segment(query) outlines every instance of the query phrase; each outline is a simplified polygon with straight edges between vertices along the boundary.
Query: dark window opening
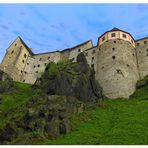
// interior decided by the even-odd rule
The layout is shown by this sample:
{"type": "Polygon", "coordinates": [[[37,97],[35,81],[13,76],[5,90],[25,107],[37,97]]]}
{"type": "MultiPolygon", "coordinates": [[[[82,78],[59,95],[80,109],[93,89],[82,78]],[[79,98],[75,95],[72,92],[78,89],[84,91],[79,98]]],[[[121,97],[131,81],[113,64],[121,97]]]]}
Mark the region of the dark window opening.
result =
{"type": "Polygon", "coordinates": [[[12,55],[14,53],[14,49],[11,53],[12,55]]]}
{"type": "Polygon", "coordinates": [[[24,63],[24,60],[21,61],[24,63]]]}
{"type": "Polygon", "coordinates": [[[78,49],[78,52],[81,52],[81,49],[78,49]]]}
{"type": "Polygon", "coordinates": [[[47,64],[48,63],[44,63],[45,67],[47,64]]]}
{"type": "Polygon", "coordinates": [[[112,55],[112,59],[115,59],[117,57],[113,56],[112,55]]]}
{"type": "Polygon", "coordinates": [[[115,49],[116,48],[112,48],[113,52],[115,49]]]}
{"type": "Polygon", "coordinates": [[[101,69],[104,69],[104,67],[103,65],[101,69]]]}
{"type": "Polygon", "coordinates": [[[129,64],[127,64],[127,67],[129,67],[129,64]]]}
{"type": "Polygon", "coordinates": [[[24,73],[27,74],[26,70],[24,73]]]}
{"type": "Polygon", "coordinates": [[[92,60],[94,60],[94,57],[92,57],[92,60]]]}
{"type": "Polygon", "coordinates": [[[85,56],[88,56],[88,53],[86,51],[85,56]]]}
{"type": "Polygon", "coordinates": [[[133,43],[134,42],[131,38],[131,42],[133,43]]]}
{"type": "Polygon", "coordinates": [[[125,38],[126,38],[126,34],[122,34],[122,37],[125,38]]]}
{"type": "Polygon", "coordinates": [[[38,71],[35,72],[38,73],[38,71]]]}
{"type": "Polygon", "coordinates": [[[91,67],[94,68],[94,64],[91,64],[91,67]]]}
{"type": "Polygon", "coordinates": [[[26,64],[29,65],[29,63],[26,64]]]}
{"type": "Polygon", "coordinates": [[[141,45],[139,44],[141,43],[137,43],[137,46],[141,45]]]}
{"type": "Polygon", "coordinates": [[[42,59],[43,58],[38,59],[41,61],[42,59]]]}
{"type": "Polygon", "coordinates": [[[95,54],[96,52],[96,50],[94,50],[93,49],[92,54],[95,54]]]}
{"type": "Polygon", "coordinates": [[[51,57],[48,57],[48,61],[50,58],[51,57]]]}
{"type": "Polygon", "coordinates": [[[146,49],[147,51],[148,53],[148,49],[146,49]]]}
{"type": "Polygon", "coordinates": [[[25,59],[27,56],[25,53],[24,55],[25,59]]]}
{"type": "Polygon", "coordinates": [[[148,54],[147,55],[148,57],[148,54]]]}
{"type": "Polygon", "coordinates": [[[113,42],[116,43],[116,41],[113,42]]]}
{"type": "Polygon", "coordinates": [[[147,41],[144,41],[144,44],[147,44],[147,41]]]}
{"type": "Polygon", "coordinates": [[[34,64],[34,69],[36,67],[34,64]]]}
{"type": "Polygon", "coordinates": [[[111,37],[115,37],[115,35],[117,34],[113,33],[112,32],[111,37]]]}
{"type": "Polygon", "coordinates": [[[15,42],[15,47],[17,45],[15,42]]]}
{"type": "Polygon", "coordinates": [[[22,81],[25,82],[25,80],[22,81]]]}
{"type": "Polygon", "coordinates": [[[102,43],[105,39],[105,36],[103,37],[102,38],[102,43]]]}
{"type": "Polygon", "coordinates": [[[133,56],[135,56],[134,53],[133,56]]]}
{"type": "Polygon", "coordinates": [[[37,66],[40,67],[40,65],[37,66]]]}
{"type": "Polygon", "coordinates": [[[22,69],[21,72],[22,73],[23,73],[22,69]]]}

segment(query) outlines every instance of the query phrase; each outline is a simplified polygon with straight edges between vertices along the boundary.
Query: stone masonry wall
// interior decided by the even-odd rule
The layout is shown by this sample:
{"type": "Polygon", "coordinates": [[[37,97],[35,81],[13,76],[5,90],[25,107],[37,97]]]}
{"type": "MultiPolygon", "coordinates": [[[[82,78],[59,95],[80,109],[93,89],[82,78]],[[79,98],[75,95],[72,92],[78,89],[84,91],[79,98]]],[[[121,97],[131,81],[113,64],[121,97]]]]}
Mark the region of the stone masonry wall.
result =
{"type": "Polygon", "coordinates": [[[113,99],[116,98],[127,98],[135,91],[135,87],[136,83],[139,78],[136,58],[135,49],[129,42],[119,39],[115,39],[117,40],[110,40],[101,45],[97,54],[97,65],[96,78],[100,84],[103,88],[104,94],[108,97],[113,99]]]}

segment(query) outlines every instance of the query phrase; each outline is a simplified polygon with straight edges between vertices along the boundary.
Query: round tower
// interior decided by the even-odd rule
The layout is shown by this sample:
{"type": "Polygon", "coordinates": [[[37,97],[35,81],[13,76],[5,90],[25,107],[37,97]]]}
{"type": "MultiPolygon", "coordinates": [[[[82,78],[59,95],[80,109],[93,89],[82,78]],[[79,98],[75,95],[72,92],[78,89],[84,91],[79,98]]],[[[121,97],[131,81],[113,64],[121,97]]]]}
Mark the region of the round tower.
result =
{"type": "Polygon", "coordinates": [[[98,47],[99,49],[97,55],[97,65],[96,78],[102,87],[105,95],[110,98],[112,99],[119,98],[127,98],[135,91],[136,83],[139,78],[139,76],[137,66],[137,59],[135,51],[135,42],[134,38],[130,35],[130,33],[120,30],[116,28],[114,28],[111,30],[106,32],[101,36],[99,38],[98,43],[98,47]]]}

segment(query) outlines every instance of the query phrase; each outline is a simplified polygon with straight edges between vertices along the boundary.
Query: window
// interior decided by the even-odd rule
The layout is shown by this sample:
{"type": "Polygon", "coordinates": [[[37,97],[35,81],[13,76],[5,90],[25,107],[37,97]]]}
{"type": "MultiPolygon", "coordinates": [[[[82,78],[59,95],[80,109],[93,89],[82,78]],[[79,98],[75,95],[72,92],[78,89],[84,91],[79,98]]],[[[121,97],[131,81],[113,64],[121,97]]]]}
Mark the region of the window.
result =
{"type": "Polygon", "coordinates": [[[127,65],[128,68],[129,66],[129,64],[125,64],[127,65]]]}
{"type": "Polygon", "coordinates": [[[40,65],[37,66],[40,67],[40,65]]]}
{"type": "Polygon", "coordinates": [[[35,72],[38,73],[38,71],[35,72]]]}
{"type": "Polygon", "coordinates": [[[116,43],[116,41],[113,42],[116,43]]]}
{"type": "Polygon", "coordinates": [[[92,63],[94,61],[94,57],[92,57],[92,63]]]}
{"type": "Polygon", "coordinates": [[[147,51],[148,53],[148,49],[146,49],[147,51]]]}
{"type": "Polygon", "coordinates": [[[24,60],[21,61],[24,63],[24,60]]]}
{"type": "Polygon", "coordinates": [[[48,57],[48,61],[50,58],[51,57],[48,57]]]}
{"type": "Polygon", "coordinates": [[[38,59],[41,61],[42,59],[43,58],[38,59]]]}
{"type": "Polygon", "coordinates": [[[122,37],[125,38],[126,38],[126,34],[122,34],[122,37]]]}
{"type": "Polygon", "coordinates": [[[103,65],[101,69],[104,69],[104,67],[103,65]]]}
{"type": "Polygon", "coordinates": [[[29,63],[26,64],[29,65],[29,63]]]}
{"type": "Polygon", "coordinates": [[[23,73],[22,69],[21,72],[22,73],[23,73]]]}
{"type": "Polygon", "coordinates": [[[96,50],[94,50],[93,49],[92,54],[95,54],[96,52],[96,50]]]}
{"type": "Polygon", "coordinates": [[[15,47],[17,45],[15,42],[15,47]]]}
{"type": "Polygon", "coordinates": [[[137,43],[137,46],[141,45],[139,44],[141,43],[137,43]]]}
{"type": "Polygon", "coordinates": [[[102,38],[102,43],[105,39],[105,36],[103,37],[102,38]]]}
{"type": "Polygon", "coordinates": [[[134,43],[134,42],[131,38],[131,42],[134,43]]]}
{"type": "Polygon", "coordinates": [[[134,54],[133,55],[134,57],[134,54]]]}
{"type": "Polygon", "coordinates": [[[148,54],[147,55],[148,57],[148,54]]]}
{"type": "Polygon", "coordinates": [[[14,53],[14,49],[11,53],[12,55],[14,53]]]}
{"type": "Polygon", "coordinates": [[[26,70],[24,73],[27,74],[26,70]]]}
{"type": "Polygon", "coordinates": [[[76,59],[74,58],[70,59],[73,61],[76,59]]]}
{"type": "Polygon", "coordinates": [[[144,44],[147,44],[147,41],[144,41],[144,44]]]}
{"type": "Polygon", "coordinates": [[[44,63],[45,67],[47,64],[48,63],[44,63]]]}
{"type": "Polygon", "coordinates": [[[115,33],[111,33],[111,37],[115,37],[116,34],[115,33]]]}
{"type": "Polygon", "coordinates": [[[34,69],[36,67],[34,64],[34,69]]]}
{"type": "Polygon", "coordinates": [[[113,56],[112,55],[112,59],[115,59],[117,57],[113,56]]]}
{"type": "Polygon", "coordinates": [[[94,64],[91,64],[91,67],[94,68],[94,64]]]}
{"type": "Polygon", "coordinates": [[[81,49],[78,49],[78,52],[81,52],[81,49]]]}
{"type": "Polygon", "coordinates": [[[115,49],[116,48],[112,48],[113,52],[115,49]]]}
{"type": "Polygon", "coordinates": [[[24,55],[25,59],[27,56],[25,53],[24,55]]]}
{"type": "Polygon", "coordinates": [[[25,80],[22,81],[25,82],[25,80]]]}

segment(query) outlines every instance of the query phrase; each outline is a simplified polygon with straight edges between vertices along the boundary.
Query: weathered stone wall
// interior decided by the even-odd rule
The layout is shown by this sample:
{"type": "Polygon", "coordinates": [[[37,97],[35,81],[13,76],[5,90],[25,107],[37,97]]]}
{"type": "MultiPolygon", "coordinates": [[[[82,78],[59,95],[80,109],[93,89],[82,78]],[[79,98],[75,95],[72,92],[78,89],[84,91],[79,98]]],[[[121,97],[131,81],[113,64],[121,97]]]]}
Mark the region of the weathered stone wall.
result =
{"type": "Polygon", "coordinates": [[[84,54],[88,63],[91,68],[94,68],[95,72],[97,69],[97,57],[98,47],[94,47],[89,49],[88,49],[84,51],[84,54]]]}
{"type": "Polygon", "coordinates": [[[70,48],[70,53],[68,58],[71,59],[73,59],[74,62],[76,62],[76,58],[78,55],[80,53],[86,50],[87,49],[94,47],[93,46],[91,41],[89,41],[85,43],[72,48],[71,50],[70,48]]]}
{"type": "Polygon", "coordinates": [[[24,69],[27,59],[28,55],[29,57],[29,52],[26,48],[24,44],[22,42],[20,38],[17,38],[10,46],[7,50],[7,51],[3,60],[1,64],[1,69],[8,74],[13,78],[13,80],[17,81],[21,81],[22,73],[24,69]]]}
{"type": "Polygon", "coordinates": [[[39,78],[42,75],[47,65],[50,61],[56,62],[56,64],[59,60],[60,61],[61,56],[60,52],[50,52],[52,53],[39,54],[32,56],[27,59],[27,63],[24,70],[23,75],[23,82],[27,83],[34,84],[34,83],[38,77],[39,78]]]}
{"type": "Polygon", "coordinates": [[[101,45],[97,54],[97,65],[96,78],[100,84],[103,88],[104,94],[108,97],[113,99],[116,98],[128,98],[135,90],[136,83],[139,78],[139,74],[138,73],[136,56],[135,52],[135,48],[127,41],[121,40],[122,39],[118,39],[114,40],[110,40],[101,45]]]}
{"type": "Polygon", "coordinates": [[[148,73],[148,38],[146,38],[136,41],[136,49],[138,64],[139,71],[140,77],[140,79],[143,79],[148,73]]]}

